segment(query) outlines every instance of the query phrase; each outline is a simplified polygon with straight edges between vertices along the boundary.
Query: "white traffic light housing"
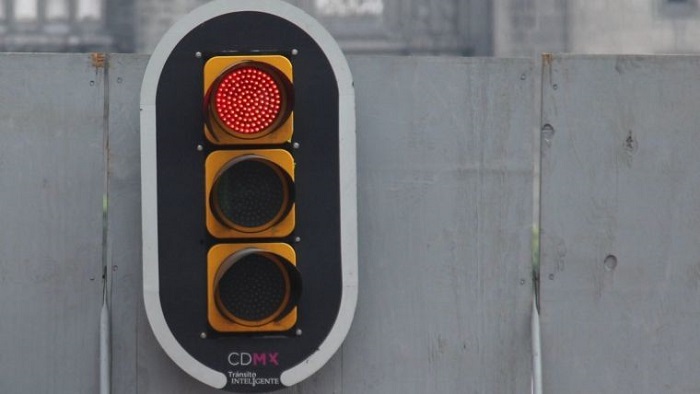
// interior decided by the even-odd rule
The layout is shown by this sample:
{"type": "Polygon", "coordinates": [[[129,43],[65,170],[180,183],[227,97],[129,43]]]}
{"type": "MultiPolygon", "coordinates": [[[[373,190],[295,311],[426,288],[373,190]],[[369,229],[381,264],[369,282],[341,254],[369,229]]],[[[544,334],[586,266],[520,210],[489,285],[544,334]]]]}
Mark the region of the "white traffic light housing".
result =
{"type": "Polygon", "coordinates": [[[349,67],[336,42],[313,18],[285,2],[269,0],[217,0],[198,8],[174,25],[160,41],[147,66],[141,93],[141,132],[144,300],[148,319],[161,346],[178,366],[198,380],[218,389],[250,392],[269,391],[296,384],[322,367],[342,344],[352,322],[357,298],[357,244],[354,93],[349,67]]]}

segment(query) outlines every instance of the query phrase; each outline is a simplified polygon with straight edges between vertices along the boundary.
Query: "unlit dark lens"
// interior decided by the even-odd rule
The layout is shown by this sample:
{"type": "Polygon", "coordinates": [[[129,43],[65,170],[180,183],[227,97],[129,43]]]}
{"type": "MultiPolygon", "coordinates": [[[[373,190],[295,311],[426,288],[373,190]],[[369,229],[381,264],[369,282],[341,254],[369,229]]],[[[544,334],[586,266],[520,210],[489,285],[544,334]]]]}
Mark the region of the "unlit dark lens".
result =
{"type": "Polygon", "coordinates": [[[232,265],[223,275],[218,284],[218,292],[221,305],[235,318],[251,322],[264,321],[273,318],[275,314],[280,312],[287,298],[288,290],[288,282],[285,278],[285,273],[281,265],[264,255],[255,253],[244,257],[232,265]]]}
{"type": "Polygon", "coordinates": [[[282,177],[282,170],[274,168],[275,164],[259,160],[245,160],[231,166],[222,173],[217,180],[214,191],[219,213],[236,226],[247,228],[253,228],[268,225],[284,211],[288,202],[288,196],[286,180],[282,177]]]}

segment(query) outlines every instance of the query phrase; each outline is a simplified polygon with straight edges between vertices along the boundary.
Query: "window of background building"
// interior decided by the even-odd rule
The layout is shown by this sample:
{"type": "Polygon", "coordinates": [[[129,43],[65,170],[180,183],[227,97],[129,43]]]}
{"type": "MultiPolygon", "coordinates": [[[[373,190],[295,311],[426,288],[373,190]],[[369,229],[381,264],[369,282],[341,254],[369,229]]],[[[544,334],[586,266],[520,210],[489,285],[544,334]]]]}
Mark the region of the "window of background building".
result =
{"type": "Polygon", "coordinates": [[[19,22],[28,21],[36,21],[38,14],[38,5],[36,0],[14,0],[13,8],[14,12],[14,19],[19,22]]]}
{"type": "Polygon", "coordinates": [[[67,20],[69,16],[69,12],[67,0],[46,0],[46,16],[47,20],[67,20]]]}
{"type": "Polygon", "coordinates": [[[102,15],[102,7],[101,0],[78,0],[77,15],[76,14],[77,20],[100,20],[102,15]]]}

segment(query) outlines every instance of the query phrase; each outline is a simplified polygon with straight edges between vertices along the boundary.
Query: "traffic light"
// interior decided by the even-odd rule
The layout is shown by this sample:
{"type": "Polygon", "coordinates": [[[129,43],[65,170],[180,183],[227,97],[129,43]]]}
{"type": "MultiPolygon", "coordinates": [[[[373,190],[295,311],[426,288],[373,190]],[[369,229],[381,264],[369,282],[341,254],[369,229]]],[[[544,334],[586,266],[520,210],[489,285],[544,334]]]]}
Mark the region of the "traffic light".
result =
{"type": "MultiPolygon", "coordinates": [[[[283,238],[292,234],[295,224],[294,195],[294,158],[283,146],[292,138],[294,93],[292,64],[286,57],[278,55],[255,55],[251,56],[214,56],[206,61],[203,72],[204,94],[204,133],[211,144],[223,146],[208,155],[205,163],[206,223],[209,234],[219,239],[283,238]],[[249,149],[253,145],[263,145],[264,149],[249,149]]],[[[209,324],[218,332],[278,332],[292,329],[296,322],[296,304],[302,284],[293,248],[286,244],[262,244],[245,246],[218,244],[209,251],[208,262],[209,324]]]]}
{"type": "Polygon", "coordinates": [[[349,67],[336,43],[316,21],[298,9],[279,1],[235,1],[219,0],[196,9],[168,31],[155,50],[146,69],[141,96],[141,132],[144,300],[148,319],[159,343],[174,362],[196,379],[220,389],[245,392],[269,391],[296,384],[322,367],[341,345],[351,325],[357,297],[357,264],[354,95],[349,67]]]}

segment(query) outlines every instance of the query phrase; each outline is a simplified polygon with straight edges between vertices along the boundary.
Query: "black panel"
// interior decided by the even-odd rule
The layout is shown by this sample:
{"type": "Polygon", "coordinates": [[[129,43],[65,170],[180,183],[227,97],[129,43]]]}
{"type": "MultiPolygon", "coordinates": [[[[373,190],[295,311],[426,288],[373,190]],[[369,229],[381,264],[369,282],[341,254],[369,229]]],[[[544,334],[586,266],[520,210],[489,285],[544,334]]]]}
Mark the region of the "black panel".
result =
{"type": "Polygon", "coordinates": [[[281,18],[257,12],[240,12],[214,18],[191,31],[176,47],[166,62],[158,86],[156,102],[160,297],[167,324],[184,349],[204,364],[227,375],[229,383],[225,389],[251,392],[278,389],[280,373],[294,366],[316,351],[329,332],[337,316],[341,294],[339,166],[338,161],[338,94],[337,83],[329,62],[317,44],[302,30],[281,18]],[[293,66],[295,103],[293,140],[301,145],[297,150],[287,145],[279,147],[289,150],[295,159],[296,227],[290,237],[265,241],[288,243],[294,247],[304,289],[299,300],[297,327],[286,333],[269,336],[216,333],[207,323],[206,254],[211,245],[223,242],[210,236],[205,227],[204,161],[208,153],[222,148],[209,143],[203,133],[203,66],[208,58],[218,55],[256,53],[287,55],[293,66]],[[232,366],[241,361],[249,366],[232,366]],[[297,328],[302,330],[302,336],[295,335],[297,328]],[[196,52],[204,54],[201,58],[194,57],[196,52]],[[292,56],[292,49],[297,49],[299,54],[292,56]],[[298,235],[302,242],[292,242],[298,235]],[[257,380],[253,386],[252,373],[257,380]],[[196,150],[202,144],[203,151],[196,150]]]}

